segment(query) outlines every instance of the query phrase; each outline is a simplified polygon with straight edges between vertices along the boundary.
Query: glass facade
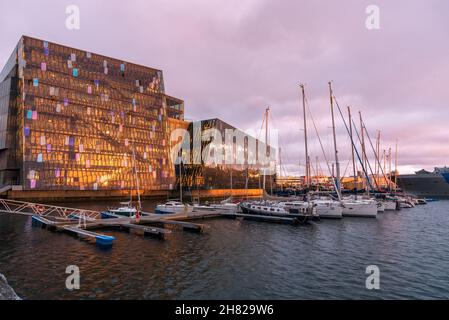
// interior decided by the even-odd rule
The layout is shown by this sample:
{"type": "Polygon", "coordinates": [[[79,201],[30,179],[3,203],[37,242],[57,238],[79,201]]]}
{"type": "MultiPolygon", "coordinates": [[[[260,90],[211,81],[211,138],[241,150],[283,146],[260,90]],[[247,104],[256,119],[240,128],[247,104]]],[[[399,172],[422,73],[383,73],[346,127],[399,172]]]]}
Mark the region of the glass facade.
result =
{"type": "Polygon", "coordinates": [[[5,113],[2,106],[0,119],[7,118],[16,124],[17,147],[10,143],[10,147],[17,151],[18,161],[22,173],[21,182],[24,190],[109,190],[134,188],[134,160],[142,190],[171,190],[175,182],[175,170],[169,156],[170,118],[183,119],[183,101],[165,95],[163,75],[162,71],[32,38],[22,37],[17,49],[17,111],[5,113]]]}
{"type": "MultiPolygon", "coordinates": [[[[201,141],[201,159],[194,160],[195,156],[193,151],[190,154],[189,162],[175,165],[176,171],[176,188],[179,188],[179,180],[182,176],[182,185],[186,188],[191,190],[202,189],[261,189],[263,186],[263,170],[264,166],[259,160],[260,152],[266,152],[266,144],[253,137],[248,135],[223,121],[215,118],[201,121],[196,123],[198,130],[194,129],[195,123],[189,123],[188,128],[190,143],[189,150],[194,150],[194,144],[193,140],[201,141]],[[205,158],[207,147],[214,143],[211,139],[204,139],[204,136],[208,129],[216,129],[220,132],[218,139],[221,139],[222,145],[213,152],[223,153],[223,157],[218,157],[224,161],[212,163],[208,162],[205,158]],[[231,141],[226,141],[226,130],[232,130],[237,135],[245,136],[243,143],[239,144],[235,138],[231,141]],[[232,158],[231,163],[226,161],[225,155],[228,150],[232,153],[232,158]],[[237,155],[239,146],[243,148],[239,160],[237,155]],[[251,145],[255,147],[255,154],[251,154],[251,145]],[[254,164],[249,160],[253,156],[254,164]]],[[[266,173],[265,178],[265,188],[268,190],[274,187],[276,178],[275,174],[266,173]]],[[[269,151],[273,155],[275,155],[276,150],[270,146],[269,151]]]]}
{"type": "Polygon", "coordinates": [[[16,184],[20,183],[20,162],[17,156],[18,149],[17,148],[17,98],[18,94],[17,87],[18,81],[17,76],[17,48],[16,48],[3,69],[0,74],[0,186],[16,184]]]}

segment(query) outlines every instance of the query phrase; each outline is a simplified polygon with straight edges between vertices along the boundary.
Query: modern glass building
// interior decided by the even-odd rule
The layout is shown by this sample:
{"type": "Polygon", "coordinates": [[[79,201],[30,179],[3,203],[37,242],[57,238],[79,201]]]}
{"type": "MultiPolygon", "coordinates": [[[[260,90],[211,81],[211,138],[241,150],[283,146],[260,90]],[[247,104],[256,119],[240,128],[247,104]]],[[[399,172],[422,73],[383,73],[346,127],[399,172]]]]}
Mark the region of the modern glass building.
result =
{"type": "Polygon", "coordinates": [[[0,75],[0,185],[21,185],[23,190],[134,190],[134,166],[137,172],[142,190],[171,190],[176,182],[174,166],[169,157],[170,120],[182,124],[184,116],[183,100],[165,95],[163,71],[96,54],[24,36],[20,40],[0,75]]]}
{"type": "MultiPolygon", "coordinates": [[[[189,146],[190,154],[188,158],[184,158],[184,162],[176,164],[176,175],[177,179],[176,188],[180,186],[178,179],[182,178],[182,186],[190,191],[209,189],[259,189],[263,188],[264,173],[263,168],[276,157],[276,148],[268,147],[265,143],[219,119],[215,118],[189,123],[187,127],[189,134],[189,146]],[[206,132],[211,129],[217,130],[213,137],[209,138],[206,132]],[[208,156],[214,153],[214,161],[208,161],[208,156]],[[196,143],[199,147],[199,152],[193,152],[196,143]],[[269,153],[270,157],[262,159],[265,153],[269,153]],[[232,132],[232,136],[226,137],[227,132],[232,132]],[[210,148],[211,144],[216,146],[210,148]],[[216,156],[217,152],[221,155],[216,156]]],[[[266,171],[265,176],[265,190],[275,189],[275,173],[266,171]]]]}

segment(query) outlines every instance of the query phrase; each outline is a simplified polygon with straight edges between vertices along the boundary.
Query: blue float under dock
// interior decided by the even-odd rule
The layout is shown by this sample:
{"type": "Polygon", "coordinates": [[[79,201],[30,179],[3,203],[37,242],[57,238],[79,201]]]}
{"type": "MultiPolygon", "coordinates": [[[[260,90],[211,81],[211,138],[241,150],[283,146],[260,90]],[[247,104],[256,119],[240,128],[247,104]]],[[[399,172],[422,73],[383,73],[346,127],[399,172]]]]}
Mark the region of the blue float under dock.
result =
{"type": "Polygon", "coordinates": [[[115,237],[101,234],[95,232],[89,231],[76,227],[67,226],[63,226],[64,230],[72,233],[75,234],[81,238],[87,238],[93,240],[95,240],[95,243],[100,246],[112,246],[115,239],[115,237]]]}

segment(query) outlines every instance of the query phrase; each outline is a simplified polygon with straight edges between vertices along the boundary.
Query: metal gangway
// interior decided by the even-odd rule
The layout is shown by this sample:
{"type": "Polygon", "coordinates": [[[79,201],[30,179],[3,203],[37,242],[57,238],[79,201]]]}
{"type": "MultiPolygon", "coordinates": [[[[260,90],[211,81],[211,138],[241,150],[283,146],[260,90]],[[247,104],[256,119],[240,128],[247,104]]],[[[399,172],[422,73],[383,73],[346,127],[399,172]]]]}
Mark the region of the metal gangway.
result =
{"type": "Polygon", "coordinates": [[[75,208],[64,207],[45,204],[41,204],[21,201],[5,199],[0,199],[0,213],[6,213],[26,215],[33,216],[50,217],[62,219],[79,219],[90,221],[102,218],[101,217],[101,213],[97,211],[75,208]]]}

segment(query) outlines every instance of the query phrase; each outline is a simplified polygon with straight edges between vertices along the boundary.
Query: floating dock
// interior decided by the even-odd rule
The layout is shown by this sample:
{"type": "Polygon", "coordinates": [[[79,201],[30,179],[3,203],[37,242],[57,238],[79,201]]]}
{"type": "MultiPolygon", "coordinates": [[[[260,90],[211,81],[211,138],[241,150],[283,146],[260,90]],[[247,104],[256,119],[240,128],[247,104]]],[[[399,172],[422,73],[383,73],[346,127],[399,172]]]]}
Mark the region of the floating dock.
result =
{"type": "Polygon", "coordinates": [[[166,235],[173,233],[169,230],[168,230],[161,228],[154,227],[150,227],[142,225],[129,223],[123,223],[125,224],[120,224],[120,228],[129,230],[127,231],[129,232],[133,231],[141,235],[153,237],[161,239],[165,239],[166,235]]]}
{"type": "Polygon", "coordinates": [[[95,242],[98,246],[108,247],[113,245],[115,237],[92,231],[94,229],[107,229],[109,228],[123,230],[133,234],[165,240],[172,232],[173,228],[197,233],[201,233],[206,229],[204,225],[195,223],[176,220],[182,218],[182,215],[158,215],[151,213],[145,213],[138,222],[128,217],[122,217],[114,215],[105,215],[101,213],[96,214],[97,217],[103,217],[103,219],[96,219],[85,215],[81,212],[74,212],[70,211],[65,218],[61,216],[50,216],[32,215],[32,222],[33,226],[47,229],[55,231],[61,231],[75,235],[82,239],[95,242]]]}
{"type": "Polygon", "coordinates": [[[138,221],[129,217],[123,217],[112,214],[105,214],[96,211],[30,203],[12,200],[0,199],[0,212],[12,213],[32,216],[32,225],[54,231],[68,233],[103,247],[109,247],[113,245],[116,237],[94,231],[100,229],[116,229],[143,236],[166,240],[173,230],[179,230],[198,233],[204,232],[206,225],[192,222],[191,221],[218,218],[243,219],[264,222],[294,225],[302,223],[297,217],[274,216],[247,214],[214,210],[202,210],[184,213],[160,215],[145,211],[138,221]]]}
{"type": "Polygon", "coordinates": [[[232,219],[241,218],[245,220],[249,220],[263,222],[268,222],[282,224],[296,225],[300,224],[300,220],[298,218],[294,217],[281,217],[277,216],[259,215],[248,214],[234,213],[222,213],[221,216],[232,219]]]}
{"type": "Polygon", "coordinates": [[[68,225],[62,225],[61,227],[61,222],[57,222],[43,217],[37,216],[32,216],[32,225],[36,227],[46,228],[52,230],[63,230],[69,233],[76,235],[82,239],[93,240],[97,245],[102,246],[112,246],[113,242],[116,239],[112,236],[110,236],[85,230],[81,228],[68,225]]]}

